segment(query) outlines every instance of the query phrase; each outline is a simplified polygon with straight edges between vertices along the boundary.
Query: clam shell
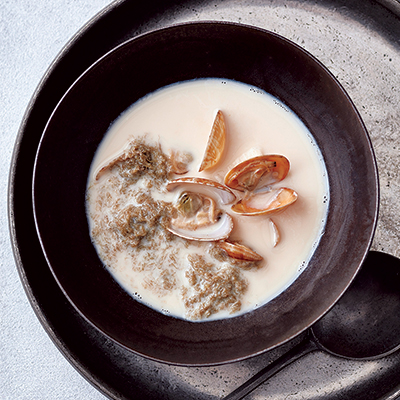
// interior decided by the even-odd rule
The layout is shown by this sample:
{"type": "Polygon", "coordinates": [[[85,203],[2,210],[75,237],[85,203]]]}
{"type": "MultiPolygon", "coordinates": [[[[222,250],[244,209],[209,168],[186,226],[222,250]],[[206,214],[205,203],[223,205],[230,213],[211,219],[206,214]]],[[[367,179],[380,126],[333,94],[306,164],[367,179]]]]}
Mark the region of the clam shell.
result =
{"type": "Polygon", "coordinates": [[[217,164],[221,157],[225,146],[226,134],[226,130],[224,118],[223,113],[219,110],[218,110],[209,136],[204,155],[201,164],[199,168],[199,172],[206,170],[213,167],[217,164]]]}
{"type": "Polygon", "coordinates": [[[260,261],[264,258],[258,254],[245,245],[233,242],[227,241],[221,241],[216,244],[221,248],[231,257],[239,260],[252,261],[260,261]]]}
{"type": "Polygon", "coordinates": [[[106,172],[112,168],[117,164],[120,162],[126,161],[130,156],[129,152],[125,149],[122,151],[110,161],[108,162],[99,169],[97,171],[95,175],[95,180],[99,180],[106,172]]]}
{"type": "Polygon", "coordinates": [[[264,192],[250,195],[245,197],[231,207],[232,211],[242,215],[246,215],[250,216],[257,215],[273,214],[282,211],[292,204],[297,200],[298,196],[294,190],[287,188],[279,188],[264,192]]]}
{"type": "Polygon", "coordinates": [[[203,241],[216,241],[223,240],[228,238],[233,228],[233,222],[232,218],[228,213],[222,212],[217,222],[211,225],[205,227],[201,227],[195,230],[188,230],[174,226],[171,220],[171,225],[167,228],[170,232],[177,236],[190,240],[203,241]]]}
{"type": "Polygon", "coordinates": [[[196,192],[214,197],[217,196],[224,205],[233,203],[236,199],[236,195],[227,187],[219,183],[209,179],[196,177],[181,177],[168,182],[166,187],[168,191],[172,191],[178,188],[182,190],[187,190],[196,192]]]}
{"type": "Polygon", "coordinates": [[[225,185],[233,189],[241,191],[253,191],[280,181],[286,177],[290,168],[290,164],[288,159],[281,155],[262,155],[244,161],[232,168],[226,175],[224,181],[225,185]]]}

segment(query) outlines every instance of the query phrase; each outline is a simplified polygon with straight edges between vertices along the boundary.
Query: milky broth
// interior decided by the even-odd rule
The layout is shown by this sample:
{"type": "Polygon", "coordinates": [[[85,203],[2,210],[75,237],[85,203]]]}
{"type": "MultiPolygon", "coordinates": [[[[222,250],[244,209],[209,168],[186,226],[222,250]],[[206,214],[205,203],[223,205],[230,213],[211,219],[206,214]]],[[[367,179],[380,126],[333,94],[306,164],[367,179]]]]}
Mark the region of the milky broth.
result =
{"type": "MultiPolygon", "coordinates": [[[[212,315],[208,319],[229,317],[251,310],[269,301],[288,287],[306,267],[323,233],[329,202],[329,188],[326,170],[321,154],[311,134],[297,116],[285,105],[274,97],[255,87],[229,80],[213,79],[200,79],[175,84],[152,93],[137,102],[126,111],[113,123],[99,147],[92,164],[88,181],[87,209],[89,224],[93,228],[93,219],[98,186],[95,177],[99,169],[119,155],[132,138],[146,135],[146,140],[155,143],[159,142],[164,153],[169,154],[171,150],[189,152],[193,159],[185,176],[195,176],[207,178],[223,183],[224,176],[235,165],[244,159],[263,154],[282,154],[290,160],[290,170],[286,178],[277,185],[294,189],[298,194],[298,200],[284,212],[271,216],[239,216],[230,210],[230,206],[218,205],[231,215],[234,221],[234,228],[229,239],[245,244],[262,256],[261,267],[257,269],[240,271],[249,286],[241,301],[241,309],[233,315],[223,311],[212,315]],[[227,132],[225,148],[221,159],[215,167],[199,173],[198,168],[202,160],[210,131],[217,110],[221,110],[224,115],[227,132]],[[270,219],[274,221],[281,235],[281,242],[274,247],[270,219]]],[[[129,254],[123,250],[112,266],[108,265],[110,272],[121,285],[137,299],[158,310],[180,318],[188,318],[181,297],[181,286],[188,286],[185,274],[185,261],[189,252],[207,252],[208,242],[186,246],[178,240],[180,268],[174,276],[180,282],[177,288],[167,293],[155,293],[144,288],[145,273],[134,270],[129,254]]],[[[177,196],[176,192],[154,191],[153,197],[173,202],[177,196]]],[[[94,239],[94,244],[101,258],[103,252],[94,239]]]]}

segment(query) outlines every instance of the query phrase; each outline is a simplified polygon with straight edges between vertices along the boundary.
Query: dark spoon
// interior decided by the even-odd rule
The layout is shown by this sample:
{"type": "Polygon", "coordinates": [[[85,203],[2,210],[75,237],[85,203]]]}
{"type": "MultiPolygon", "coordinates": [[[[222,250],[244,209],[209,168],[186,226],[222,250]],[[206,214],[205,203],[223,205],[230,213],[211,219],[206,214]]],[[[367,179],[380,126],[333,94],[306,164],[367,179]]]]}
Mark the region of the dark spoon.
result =
{"type": "Polygon", "coordinates": [[[329,312],[310,328],[306,339],[293,348],[281,357],[263,369],[242,385],[225,397],[225,400],[237,400],[241,399],[279,371],[296,360],[308,353],[317,350],[323,350],[340,357],[357,360],[370,360],[389,355],[400,348],[400,260],[388,254],[370,251],[360,271],[347,291],[329,312]]]}

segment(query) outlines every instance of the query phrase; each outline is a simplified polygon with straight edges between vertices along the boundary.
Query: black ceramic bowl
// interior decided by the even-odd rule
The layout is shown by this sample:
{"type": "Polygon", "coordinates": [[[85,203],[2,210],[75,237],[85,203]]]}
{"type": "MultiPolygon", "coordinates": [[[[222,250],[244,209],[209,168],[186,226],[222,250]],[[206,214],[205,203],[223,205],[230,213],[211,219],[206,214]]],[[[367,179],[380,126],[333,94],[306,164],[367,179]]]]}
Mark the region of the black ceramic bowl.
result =
{"type": "Polygon", "coordinates": [[[338,299],[349,285],[364,260],[374,233],[378,208],[378,184],[376,164],[367,132],[351,101],[337,81],[316,59],[288,40],[267,31],[231,23],[202,22],[178,25],[149,33],[126,42],[102,58],[79,78],[64,96],[49,120],[38,150],[34,175],[34,210],[39,237],[50,268],[66,296],[83,316],[106,335],[132,351],[155,360],[182,365],[210,365],[238,360],[255,355],[288,341],[318,320],[338,299]],[[120,287],[102,265],[91,242],[85,211],[85,192],[89,168],[98,145],[112,122],[135,101],[148,93],[171,83],[203,77],[216,77],[236,80],[259,87],[283,101],[299,116],[314,136],[324,157],[329,177],[331,198],[325,233],[307,268],[287,290],[264,306],[235,318],[197,323],[181,320],[159,313],[136,301],[120,287]]]}

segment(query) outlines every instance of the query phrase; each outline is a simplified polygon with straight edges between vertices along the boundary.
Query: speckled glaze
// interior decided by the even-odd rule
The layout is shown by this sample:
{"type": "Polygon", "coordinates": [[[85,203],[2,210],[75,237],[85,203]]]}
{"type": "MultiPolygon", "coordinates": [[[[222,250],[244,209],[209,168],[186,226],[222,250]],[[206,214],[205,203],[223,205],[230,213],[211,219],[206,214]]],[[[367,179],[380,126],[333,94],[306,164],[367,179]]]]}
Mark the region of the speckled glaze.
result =
{"type": "Polygon", "coordinates": [[[56,109],[45,130],[37,155],[34,179],[34,210],[41,243],[49,264],[63,291],[81,314],[109,337],[134,352],[155,360],[183,365],[207,365],[229,362],[253,356],[287,341],[305,330],[330,308],[348,286],[361,265],[372,240],[378,210],[378,180],[373,151],[365,128],[353,105],[342,88],[328,71],[310,55],[286,39],[266,31],[237,24],[204,22],[179,25],[150,33],[129,41],[107,55],[86,72],[69,90],[56,109]],[[231,319],[194,323],[173,318],[159,313],[134,300],[118,286],[101,264],[90,241],[84,205],[88,170],[96,148],[110,124],[119,114],[144,95],[168,84],[201,77],[216,77],[232,79],[259,87],[283,101],[301,118],[313,135],[324,157],[329,178],[330,202],[325,232],[307,268],[287,290],[265,305],[253,311],[231,319]]]}

